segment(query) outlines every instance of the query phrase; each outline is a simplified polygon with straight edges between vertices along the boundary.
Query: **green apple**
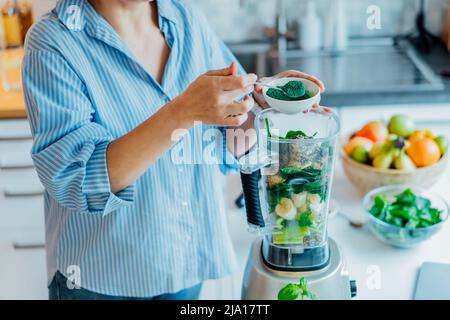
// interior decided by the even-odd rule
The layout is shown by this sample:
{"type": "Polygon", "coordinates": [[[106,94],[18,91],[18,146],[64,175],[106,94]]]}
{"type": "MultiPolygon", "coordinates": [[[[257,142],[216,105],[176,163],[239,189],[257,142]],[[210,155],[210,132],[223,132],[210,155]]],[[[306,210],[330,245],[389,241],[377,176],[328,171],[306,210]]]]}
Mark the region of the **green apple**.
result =
{"type": "Polygon", "coordinates": [[[351,158],[354,160],[361,163],[367,163],[369,160],[369,154],[367,150],[364,147],[360,146],[356,146],[352,151],[351,158]]]}
{"type": "Polygon", "coordinates": [[[438,145],[442,156],[444,154],[448,151],[449,145],[449,141],[447,137],[441,135],[435,138],[435,141],[438,145]]]}
{"type": "Polygon", "coordinates": [[[411,135],[414,131],[415,130],[415,126],[414,122],[409,116],[403,115],[396,115],[391,118],[388,127],[390,133],[395,134],[402,137],[407,137],[411,135]]]}

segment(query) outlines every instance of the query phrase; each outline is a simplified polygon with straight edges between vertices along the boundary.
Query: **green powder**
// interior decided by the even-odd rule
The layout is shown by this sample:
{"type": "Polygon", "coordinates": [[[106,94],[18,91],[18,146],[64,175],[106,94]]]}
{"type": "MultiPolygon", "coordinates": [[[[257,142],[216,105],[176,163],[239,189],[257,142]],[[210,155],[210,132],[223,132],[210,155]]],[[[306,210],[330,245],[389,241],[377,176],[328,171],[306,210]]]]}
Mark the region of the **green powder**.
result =
{"type": "Polygon", "coordinates": [[[299,81],[291,81],[282,86],[281,88],[284,93],[288,96],[292,98],[300,98],[304,96],[306,91],[304,83],[299,81]]]}
{"type": "Polygon", "coordinates": [[[312,96],[306,90],[304,83],[300,81],[290,81],[283,86],[279,86],[280,90],[275,89],[271,88],[267,91],[267,95],[272,98],[279,100],[286,101],[295,101],[304,100],[309,98],[312,96]]]}

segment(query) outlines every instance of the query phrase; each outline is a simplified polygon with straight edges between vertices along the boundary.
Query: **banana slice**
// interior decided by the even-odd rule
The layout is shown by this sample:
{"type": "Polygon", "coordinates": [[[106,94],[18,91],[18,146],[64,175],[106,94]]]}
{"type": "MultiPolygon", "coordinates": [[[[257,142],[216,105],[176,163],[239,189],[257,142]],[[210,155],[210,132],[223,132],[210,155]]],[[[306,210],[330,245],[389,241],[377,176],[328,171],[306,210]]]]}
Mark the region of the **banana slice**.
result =
{"type": "Polygon", "coordinates": [[[304,212],[308,211],[309,208],[308,203],[305,202],[300,208],[298,208],[297,212],[300,213],[306,213],[304,212]]]}
{"type": "Polygon", "coordinates": [[[316,204],[320,203],[321,199],[319,195],[317,194],[308,194],[307,200],[312,204],[316,204]]]}
{"type": "Polygon", "coordinates": [[[281,202],[276,206],[275,210],[276,214],[282,218],[287,220],[291,220],[295,219],[297,211],[292,200],[291,200],[287,198],[283,198],[279,201],[281,202]]]}
{"type": "Polygon", "coordinates": [[[321,203],[311,204],[310,206],[311,212],[312,210],[313,216],[314,218],[318,218],[322,213],[323,206],[323,202],[319,202],[321,203]]]}
{"type": "Polygon", "coordinates": [[[306,203],[307,199],[307,192],[303,191],[303,192],[297,194],[293,194],[292,196],[292,200],[296,208],[300,208],[306,203]]]}

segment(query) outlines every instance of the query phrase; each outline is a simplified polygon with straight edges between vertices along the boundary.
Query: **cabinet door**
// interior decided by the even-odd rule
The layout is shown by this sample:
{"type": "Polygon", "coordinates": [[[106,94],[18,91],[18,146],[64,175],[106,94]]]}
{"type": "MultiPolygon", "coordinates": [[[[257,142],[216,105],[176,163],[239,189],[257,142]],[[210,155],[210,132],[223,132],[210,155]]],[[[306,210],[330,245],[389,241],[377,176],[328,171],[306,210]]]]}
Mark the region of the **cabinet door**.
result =
{"type": "Polygon", "coordinates": [[[13,168],[23,168],[25,169],[34,167],[31,156],[32,140],[27,139],[0,140],[0,170],[8,169],[13,168]]]}
{"type": "Polygon", "coordinates": [[[0,120],[0,140],[13,139],[31,139],[32,136],[28,122],[26,119],[21,120],[0,120]]]}
{"type": "Polygon", "coordinates": [[[45,259],[45,250],[42,248],[20,248],[20,246],[14,247],[13,243],[4,241],[0,243],[0,300],[43,300],[48,299],[45,259]]]}
{"type": "Polygon", "coordinates": [[[44,219],[43,188],[38,179],[34,169],[9,169],[7,170],[0,170],[0,240],[19,241],[38,241],[43,242],[44,236],[44,219]]]}

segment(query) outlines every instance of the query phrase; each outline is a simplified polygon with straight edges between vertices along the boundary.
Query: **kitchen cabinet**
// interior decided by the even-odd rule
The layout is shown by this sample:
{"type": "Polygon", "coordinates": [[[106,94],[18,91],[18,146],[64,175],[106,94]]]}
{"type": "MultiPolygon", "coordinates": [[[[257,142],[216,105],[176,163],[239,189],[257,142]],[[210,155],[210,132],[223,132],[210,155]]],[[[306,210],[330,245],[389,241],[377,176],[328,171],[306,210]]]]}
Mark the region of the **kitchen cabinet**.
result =
{"type": "Polygon", "coordinates": [[[32,139],[27,119],[0,119],[0,299],[47,299],[44,239],[44,218],[43,187],[38,178],[30,155],[32,139]]]}
{"type": "Polygon", "coordinates": [[[33,248],[29,248],[23,247],[19,244],[14,245],[9,241],[0,241],[0,300],[44,300],[48,298],[45,258],[45,250],[39,247],[33,248]]]}

